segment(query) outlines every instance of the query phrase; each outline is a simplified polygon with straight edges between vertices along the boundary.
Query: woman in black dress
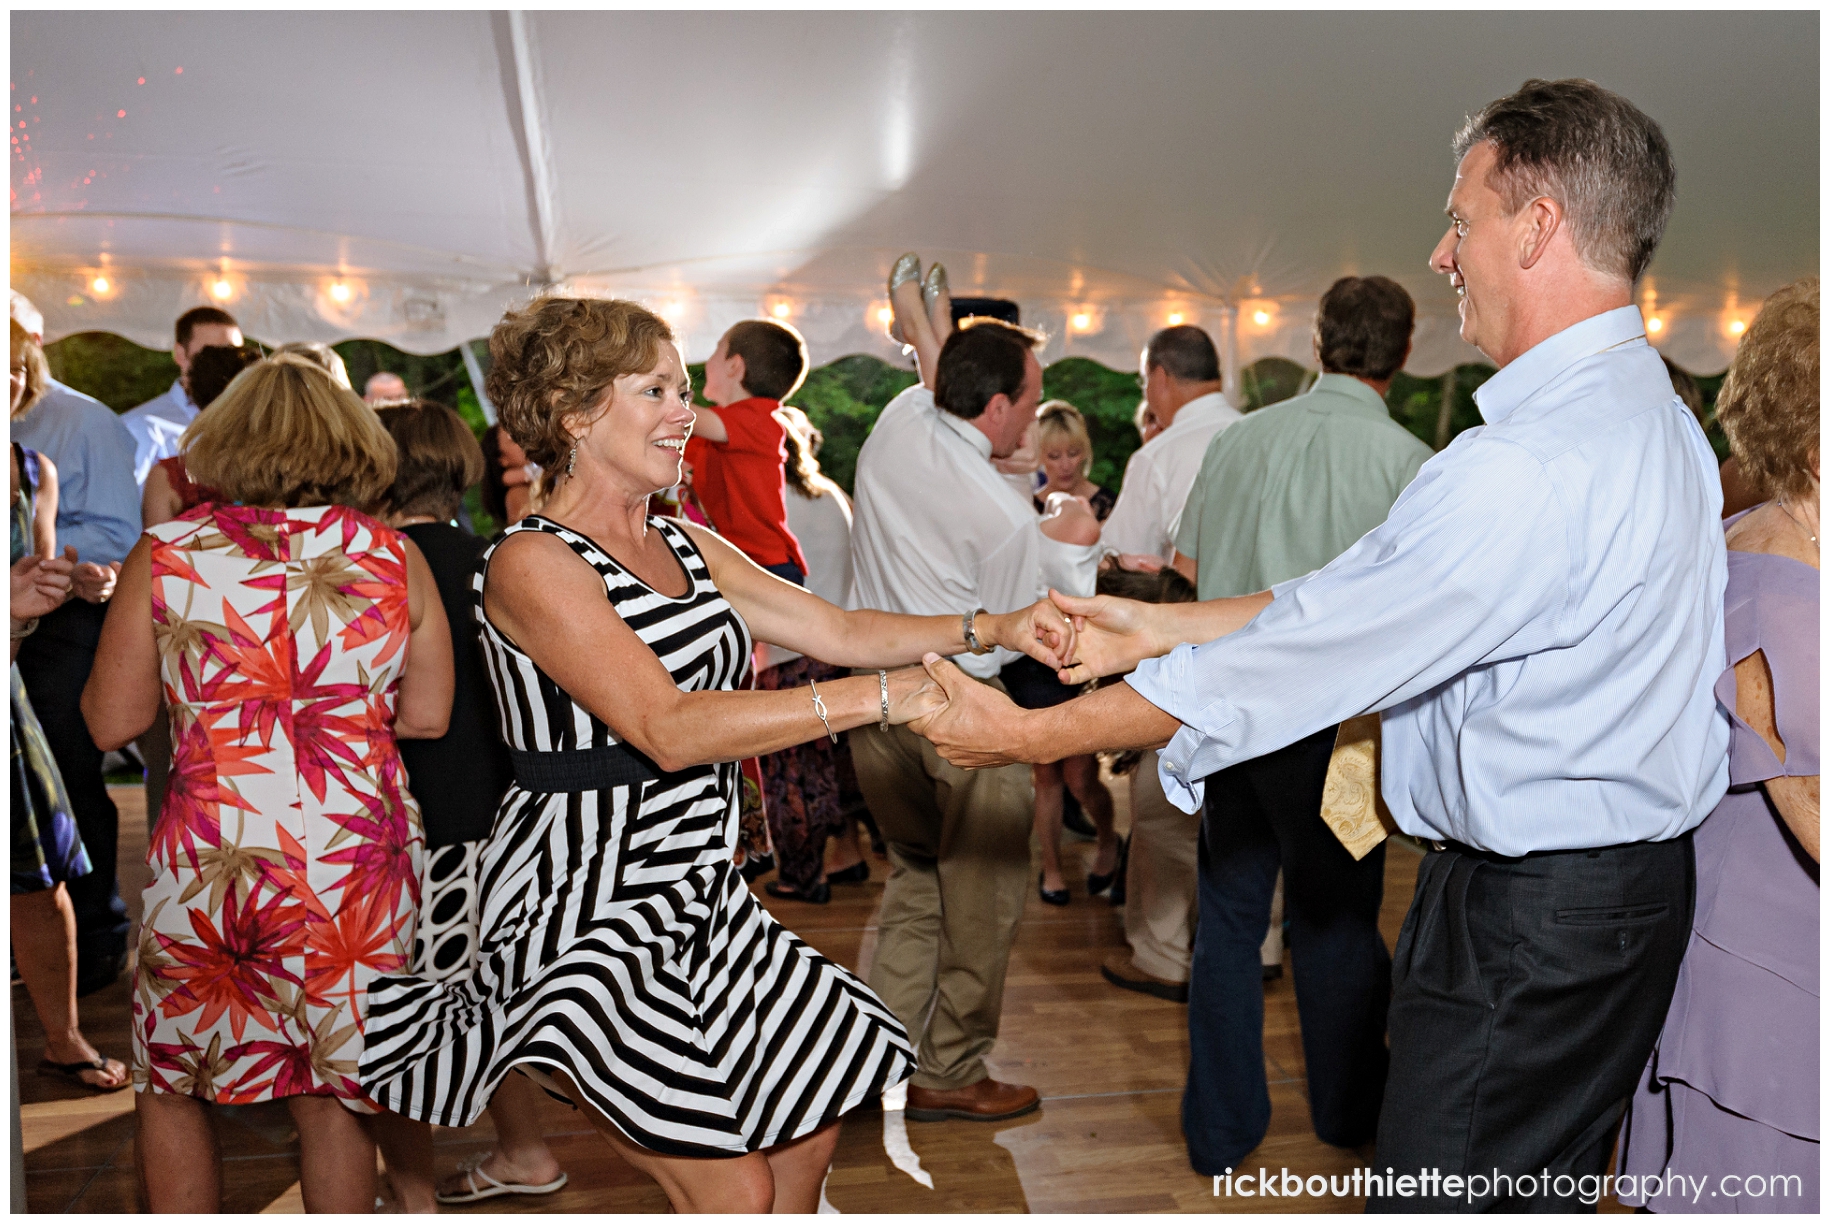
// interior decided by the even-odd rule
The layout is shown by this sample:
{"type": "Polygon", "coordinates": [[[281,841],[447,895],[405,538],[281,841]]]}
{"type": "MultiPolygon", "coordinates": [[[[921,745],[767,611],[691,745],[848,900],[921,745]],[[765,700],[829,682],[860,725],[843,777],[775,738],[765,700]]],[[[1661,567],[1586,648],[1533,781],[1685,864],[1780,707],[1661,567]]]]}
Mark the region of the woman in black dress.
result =
{"type": "MultiPolygon", "coordinates": [[[[432,569],[451,629],[456,683],[448,733],[435,740],[401,740],[401,757],[422,813],[427,852],[411,971],[427,981],[467,978],[474,969],[479,915],[477,867],[502,797],[514,779],[500,733],[477,632],[471,583],[487,543],[456,524],[463,495],[485,475],[485,458],[479,443],[457,412],[439,403],[415,400],[376,411],[401,452],[396,477],[388,496],[388,522],[415,541],[432,569]]],[[[434,1186],[431,1128],[425,1123],[383,1113],[377,1133],[401,1207],[410,1213],[435,1210],[434,1203],[463,1204],[502,1195],[539,1195],[559,1190],[568,1180],[544,1140],[539,1121],[541,1092],[527,1077],[512,1074],[504,1079],[487,1106],[499,1145],[434,1186]]]]}
{"type": "MultiPolygon", "coordinates": [[[[1071,792],[1092,822],[1098,836],[1094,865],[1087,877],[1088,895],[1093,896],[1109,889],[1117,879],[1119,850],[1110,795],[1100,778],[1097,757],[1084,755],[1032,767],[1035,796],[1034,830],[1041,848],[1042,870],[1038,886],[1040,899],[1048,905],[1065,906],[1070,898],[1061,863],[1060,848],[1066,792],[1071,792]]],[[[1104,522],[1116,500],[1114,492],[1088,478],[1094,455],[1083,413],[1066,401],[1052,400],[1039,407],[1036,427],[1037,449],[1047,481],[1033,496],[1037,511],[1044,514],[1050,497],[1057,494],[1087,499],[1099,521],[1104,522]]],[[[1078,693],[1078,688],[1061,684],[1053,672],[1027,656],[1003,668],[1000,674],[1014,702],[1024,708],[1044,708],[1063,703],[1078,693]]]]}

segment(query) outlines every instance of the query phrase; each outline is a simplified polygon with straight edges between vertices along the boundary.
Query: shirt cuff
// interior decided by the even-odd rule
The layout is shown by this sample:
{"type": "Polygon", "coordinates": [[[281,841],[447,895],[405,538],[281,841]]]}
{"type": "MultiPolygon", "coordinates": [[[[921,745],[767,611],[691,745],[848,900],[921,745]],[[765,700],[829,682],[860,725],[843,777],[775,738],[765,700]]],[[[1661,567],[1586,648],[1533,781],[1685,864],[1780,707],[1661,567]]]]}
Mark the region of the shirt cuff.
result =
{"type": "Polygon", "coordinates": [[[1236,722],[1236,711],[1222,693],[1203,693],[1197,667],[1199,646],[1185,643],[1163,657],[1142,661],[1125,681],[1144,698],[1184,724],[1159,755],[1159,776],[1166,796],[1177,808],[1192,814],[1199,810],[1204,799],[1204,777],[1235,762],[1228,758],[1226,745],[1218,734],[1236,722]]]}
{"type": "Polygon", "coordinates": [[[1204,802],[1204,779],[1187,779],[1183,762],[1188,754],[1184,740],[1192,734],[1184,727],[1158,756],[1159,782],[1167,800],[1183,812],[1193,814],[1200,812],[1204,802]]]}

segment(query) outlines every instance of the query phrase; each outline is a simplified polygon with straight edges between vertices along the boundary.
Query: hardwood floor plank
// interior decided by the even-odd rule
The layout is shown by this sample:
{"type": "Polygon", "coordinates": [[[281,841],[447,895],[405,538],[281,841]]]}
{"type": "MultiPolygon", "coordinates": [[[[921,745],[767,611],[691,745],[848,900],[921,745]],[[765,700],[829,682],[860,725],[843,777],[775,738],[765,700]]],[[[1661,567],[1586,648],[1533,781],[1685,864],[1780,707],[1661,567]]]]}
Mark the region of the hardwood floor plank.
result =
{"type": "MultiPolygon", "coordinates": [[[[1214,1197],[1212,1182],[1190,1170],[1181,1138],[1179,1112],[1187,1056],[1186,1007],[1111,987],[1097,972],[1106,951],[1123,946],[1122,911],[1085,895],[1083,880],[1094,847],[1070,840],[1063,846],[1073,901],[1065,910],[1044,907],[1031,895],[1011,961],[1000,1040],[989,1062],[995,1077],[1036,1085],[1045,1099],[1039,1113],[1005,1123],[909,1123],[902,1115],[862,1109],[846,1117],[825,1194],[839,1212],[1315,1212],[1361,1210],[1359,1199],[1214,1197]]],[[[26,1074],[20,1084],[31,1211],[131,1212],[135,1206],[131,1092],[98,1095],[28,1074],[42,1051],[42,1035],[23,989],[14,989],[16,1043],[26,1074]]],[[[1265,1053],[1272,1105],[1270,1134],[1244,1164],[1252,1170],[1343,1176],[1360,1162],[1359,1155],[1320,1143],[1310,1129],[1293,981],[1288,971],[1265,989],[1265,1053]]],[[[575,1111],[550,1099],[543,1104],[548,1140],[571,1181],[551,1196],[501,1196],[451,1212],[664,1212],[668,1204],[658,1188],[614,1155],[575,1111]]],[[[215,1110],[225,1161],[225,1210],[272,1213],[299,1212],[297,1139],[283,1103],[215,1110]]],[[[826,956],[867,973],[887,864],[872,855],[870,884],[836,887],[831,905],[811,906],[759,896],[765,906],[826,956]]],[[[145,880],[146,827],[139,788],[113,788],[121,814],[120,869],[123,895],[136,919],[145,880]]],[[[125,978],[81,1003],[84,1030],[108,1055],[128,1057],[129,986],[125,978]]],[[[1397,841],[1388,848],[1382,925],[1388,944],[1395,939],[1414,884],[1419,853],[1397,841]]],[[[435,1149],[441,1173],[492,1148],[495,1134],[486,1117],[472,1128],[436,1130],[435,1149]]],[[[1114,787],[1124,828],[1124,787],[1114,787]]]]}

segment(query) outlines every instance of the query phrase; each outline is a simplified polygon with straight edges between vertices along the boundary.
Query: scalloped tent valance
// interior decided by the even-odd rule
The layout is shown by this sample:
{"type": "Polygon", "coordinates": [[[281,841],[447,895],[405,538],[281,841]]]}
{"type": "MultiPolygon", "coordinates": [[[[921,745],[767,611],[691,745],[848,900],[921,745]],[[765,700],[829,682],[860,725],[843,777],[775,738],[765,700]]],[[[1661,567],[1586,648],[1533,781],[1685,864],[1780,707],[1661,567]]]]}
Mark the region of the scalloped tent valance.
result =
{"type": "Polygon", "coordinates": [[[1154,329],[1181,319],[1210,328],[1234,370],[1267,354],[1309,362],[1309,322],[1318,293],[1345,272],[1391,274],[1418,298],[1420,321],[1410,371],[1428,375],[1479,356],[1457,339],[1453,294],[1425,268],[1452,175],[1448,141],[1465,114],[1532,76],[1588,76],[1624,93],[1664,124],[1680,164],[1679,207],[1642,293],[1654,341],[1695,373],[1719,372],[1763,295],[1818,268],[1818,46],[1816,13],[545,13],[331,12],[16,12],[13,17],[12,281],[44,309],[49,337],[98,328],[168,347],[171,319],[191,305],[220,300],[255,334],[275,339],[375,338],[426,353],[486,334],[502,310],[545,283],[643,298],[677,322],[692,359],[704,359],[728,323],[766,311],[800,326],[820,363],[854,351],[894,356],[881,323],[884,272],[904,248],[946,261],[957,291],[1011,296],[1052,337],[1046,360],[1081,354],[1124,368],[1154,329]]]}

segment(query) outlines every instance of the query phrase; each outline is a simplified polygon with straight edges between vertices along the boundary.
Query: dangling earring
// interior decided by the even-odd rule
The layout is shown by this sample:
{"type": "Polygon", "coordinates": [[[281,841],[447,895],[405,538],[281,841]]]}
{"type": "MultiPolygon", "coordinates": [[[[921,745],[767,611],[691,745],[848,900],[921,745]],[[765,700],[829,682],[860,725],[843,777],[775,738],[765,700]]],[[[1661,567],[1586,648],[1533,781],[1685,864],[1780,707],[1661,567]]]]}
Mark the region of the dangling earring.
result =
{"type": "Polygon", "coordinates": [[[566,477],[572,477],[575,465],[578,445],[575,440],[569,452],[565,472],[566,477]]]}

